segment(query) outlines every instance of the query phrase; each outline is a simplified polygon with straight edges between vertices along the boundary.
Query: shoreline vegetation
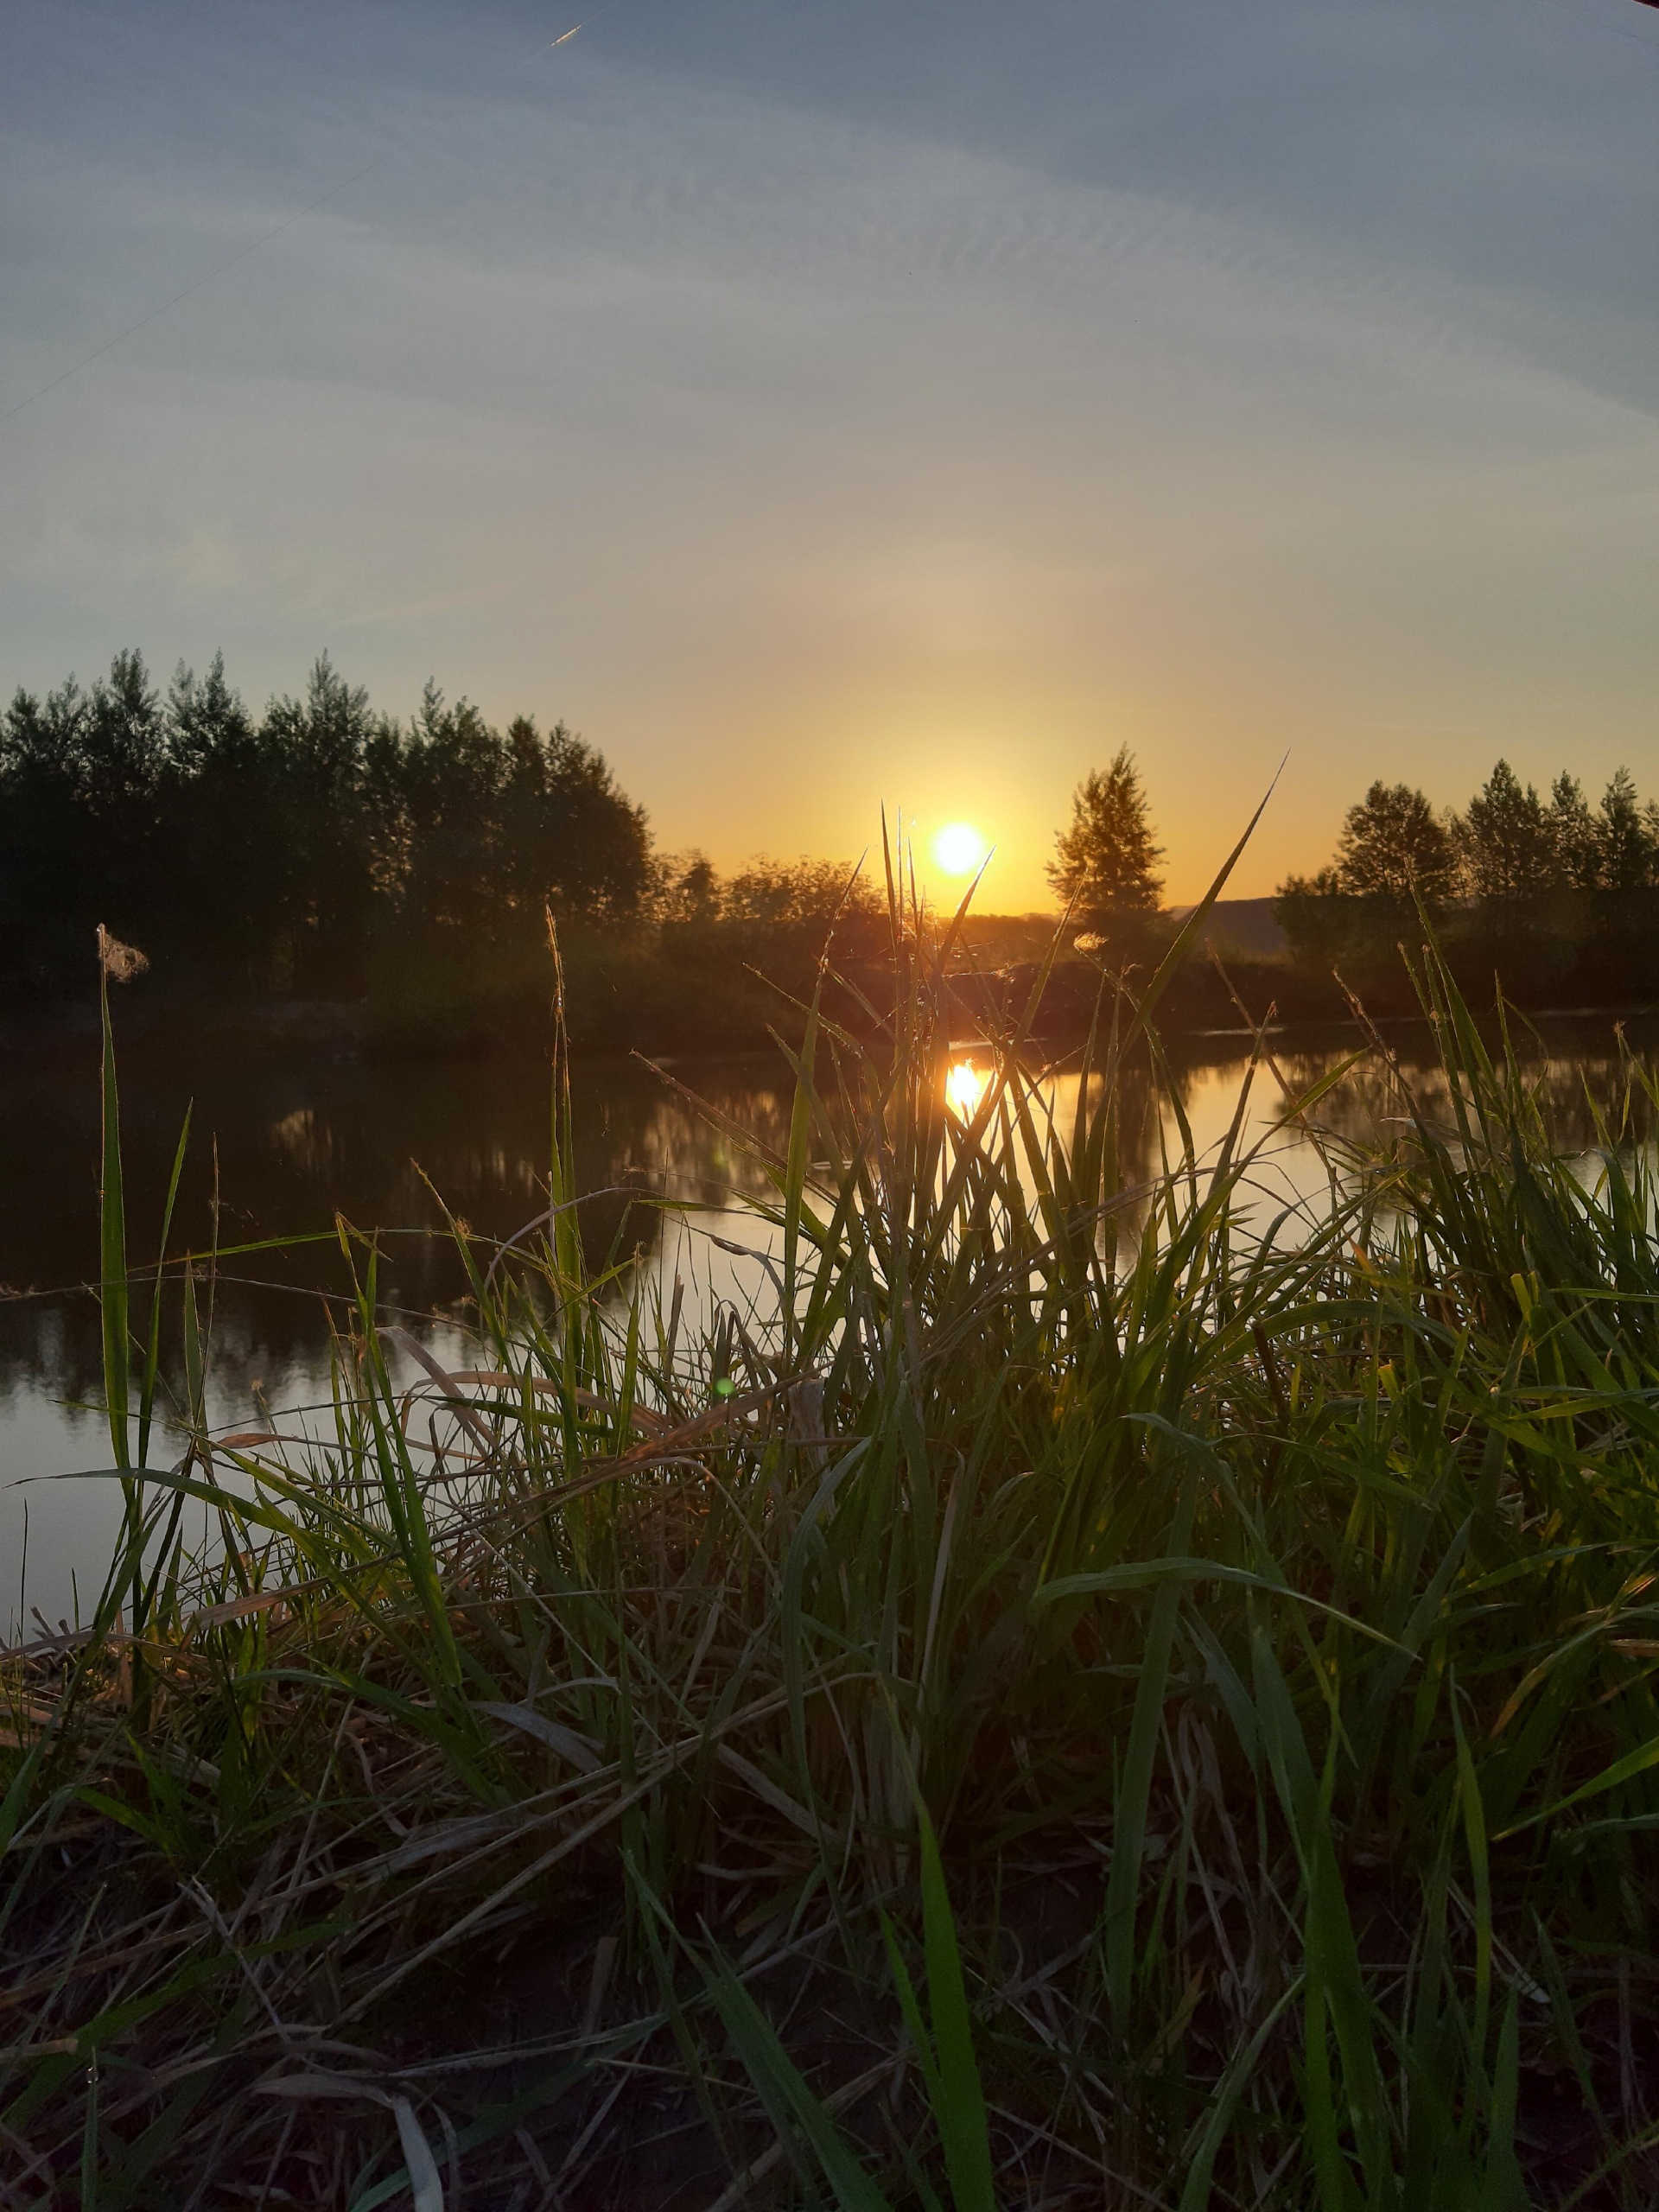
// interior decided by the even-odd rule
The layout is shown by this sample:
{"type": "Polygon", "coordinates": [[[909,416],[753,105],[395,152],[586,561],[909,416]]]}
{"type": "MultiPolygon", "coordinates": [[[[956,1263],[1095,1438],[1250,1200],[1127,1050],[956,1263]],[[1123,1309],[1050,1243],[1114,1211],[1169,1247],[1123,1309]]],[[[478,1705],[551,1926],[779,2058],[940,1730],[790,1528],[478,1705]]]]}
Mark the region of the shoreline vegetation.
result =
{"type": "Polygon", "coordinates": [[[1651,1829],[1659,1822],[1659,1430],[1653,1077],[1634,1058],[1589,1151],[1561,1143],[1546,1088],[1483,1035],[1433,945],[1410,969],[1442,1059],[1432,1102],[1389,1058],[1397,1112],[1367,1144],[1330,1128],[1344,1065],[1248,1134],[1279,1072],[1262,1039],[1220,1148],[1142,1156],[1120,1117],[1127,1071],[1165,1066],[1158,1026],[1181,952],[1098,1001],[1063,1127],[1024,1058],[1038,1000],[985,1015],[983,1093],[952,1108],[940,1077],[960,1031],[950,933],[893,904],[881,1005],[855,1031],[810,995],[784,1141],[754,1146],[751,1293],[689,1327],[679,1298],[587,1242],[569,1170],[570,1070],[559,1056],[544,1214],[511,1246],[454,1230],[472,1286],[473,1365],[445,1370],[384,1320],[374,1236],[338,1224],[356,1304],[339,1328],[331,1402],[227,1436],[204,1421],[218,1251],[137,1262],[126,1215],[105,967],[102,1300],[111,1459],[127,1523],[92,1624],[0,1660],[0,2139],[18,2207],[633,2208],[1318,2208],[1318,2212],[1635,2211],[1659,2190],[1651,1829]],[[1292,1122],[1325,1149],[1329,1189],[1262,1232],[1246,1215],[1292,1122]]]}
{"type": "MultiPolygon", "coordinates": [[[[151,969],[130,1020],[135,1041],[203,1027],[245,1047],[292,1041],[326,1051],[443,1056],[547,1047],[547,927],[556,926],[565,979],[562,1035],[578,1056],[766,1050],[776,1031],[798,1040],[829,943],[835,947],[827,1015],[868,1036],[887,1018],[887,902],[871,874],[824,860],[759,861],[724,878],[699,853],[663,854],[601,754],[561,724],[544,733],[522,715],[500,732],[431,686],[409,722],[379,713],[323,658],[302,698],[277,697],[257,715],[229,687],[221,662],[158,690],[137,652],[121,652],[100,682],[16,696],[0,721],[0,1052],[39,1052],[96,1028],[85,953],[99,925],[143,950],[151,969]]],[[[1222,903],[1160,989],[1160,1026],[1167,1036],[1352,1020],[1355,992],[1372,1020],[1415,1014],[1401,950],[1429,922],[1450,973],[1473,1007],[1639,1008],[1659,998],[1659,815],[1620,770],[1594,808],[1565,772],[1545,803],[1501,761],[1462,813],[1439,813],[1420,792],[1378,782],[1349,813],[1332,866],[1284,882],[1273,899],[1222,903]]],[[[1183,915],[1163,910],[1152,826],[1135,763],[1126,749],[1080,785],[1049,873],[1065,916],[969,916],[955,939],[948,979],[961,1032],[1014,1018],[1042,975],[1042,1033],[1049,1043],[1080,1043],[1093,1018],[1104,974],[1148,980],[1179,938],[1183,915]]]]}

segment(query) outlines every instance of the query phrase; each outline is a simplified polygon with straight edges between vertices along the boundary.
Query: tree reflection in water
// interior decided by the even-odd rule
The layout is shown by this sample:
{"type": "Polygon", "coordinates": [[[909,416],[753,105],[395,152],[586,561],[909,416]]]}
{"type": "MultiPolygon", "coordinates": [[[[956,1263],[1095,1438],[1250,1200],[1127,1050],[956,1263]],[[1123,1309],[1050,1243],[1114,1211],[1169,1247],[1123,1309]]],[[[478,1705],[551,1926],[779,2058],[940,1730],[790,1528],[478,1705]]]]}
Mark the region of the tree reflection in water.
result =
{"type": "MultiPolygon", "coordinates": [[[[531,1060],[441,1064],[217,1056],[205,1046],[193,1065],[129,1052],[121,1064],[132,1266],[151,1260],[172,1152],[187,1104],[194,1100],[194,1135],[172,1247],[206,1247],[213,1236],[216,1166],[220,1245],[327,1231],[336,1210],[359,1230],[385,1230],[378,1287],[384,1312],[402,1308],[445,1357],[467,1287],[435,1193],[481,1236],[507,1237],[543,1210],[550,1116],[548,1069],[531,1060]]],[[[99,1097],[95,1047],[48,1059],[14,1055],[0,1094],[0,1278],[16,1294],[0,1302],[0,1636],[24,1620],[24,1500],[30,1500],[26,1597],[56,1618],[81,1605],[75,1580],[108,1558],[121,1499],[115,1485],[21,1482],[105,1463],[103,1421],[66,1410],[102,1394],[96,1274],[99,1097]]],[[[628,1195],[671,1198],[709,1218],[736,1197],[759,1196],[766,1181],[759,1164],[658,1073],[632,1064],[580,1066],[575,1082],[576,1160],[589,1254],[640,1252],[669,1281],[683,1271],[692,1306],[742,1297],[754,1267],[628,1195]]],[[[330,1295],[344,1292],[346,1270],[337,1242],[321,1241],[227,1259],[219,1269],[213,1313],[209,1421],[240,1425],[261,1394],[288,1408],[327,1395],[330,1295]]],[[[1229,1125],[1248,1063],[1248,1039],[1232,1036],[1188,1040],[1172,1054],[1161,1086],[1144,1065],[1126,1077],[1119,1172],[1126,1186],[1154,1173],[1179,1101],[1201,1157],[1212,1154],[1229,1125]]],[[[1530,1053],[1560,1139],[1590,1152],[1598,1141],[1595,1106],[1620,1091],[1618,1037],[1606,1016],[1547,1024],[1530,1053]]],[[[780,1153],[788,1143],[789,1074],[778,1059],[688,1063],[673,1072],[723,1120],[780,1153]]],[[[1403,1144],[1397,1092],[1385,1062],[1371,1055],[1317,1108],[1317,1122],[1356,1146],[1403,1144]]],[[[1259,1227],[1300,1192],[1319,1205],[1325,1170],[1301,1131],[1287,1128],[1250,1205],[1259,1227]]],[[[1357,1032],[1274,1039],[1278,1072],[1299,1093],[1357,1048],[1357,1032]]],[[[1401,1026],[1389,1031],[1389,1049],[1433,1096],[1427,1030],[1401,1026]]],[[[1063,1062],[1045,1091],[1063,1131],[1076,1102],[1063,1062]]],[[[1255,1123],[1281,1111],[1276,1081],[1262,1069],[1249,1109],[1255,1123]]],[[[1638,1058],[1650,1058],[1659,1030],[1630,1033],[1638,1058]]],[[[165,1427],[150,1447],[157,1462],[173,1456],[165,1427]]],[[[734,1231],[745,1246],[762,1241],[753,1221],[734,1231]]],[[[1117,1223],[1132,1241],[1145,1208],[1117,1223]]]]}
{"type": "MultiPolygon", "coordinates": [[[[425,1316],[451,1309],[466,1288],[437,1199],[485,1237],[507,1237],[544,1206],[550,1108],[548,1069],[541,1063],[201,1062],[187,1071],[125,1055],[121,1068],[130,1257],[136,1270],[153,1258],[168,1172],[186,1107],[194,1100],[193,1133],[171,1248],[204,1249],[213,1242],[216,1171],[220,1246],[327,1230],[337,1211],[357,1228],[385,1230],[380,1278],[384,1303],[425,1316]]],[[[85,1286],[96,1275],[99,1105],[96,1066],[77,1058],[11,1079],[0,1099],[0,1278],[10,1294],[0,1306],[0,1392],[23,1389],[76,1400],[97,1395],[101,1370],[97,1303],[85,1286]]],[[[590,1250],[648,1249],[659,1232],[658,1211],[617,1193],[620,1185],[715,1208],[758,1187],[760,1171],[659,1077],[636,1064],[582,1069],[575,1094],[576,1165],[582,1188],[598,1193],[582,1211],[590,1250]]],[[[323,1294],[346,1288],[344,1262],[333,1240],[227,1258],[217,1272],[215,1368],[226,1385],[317,1357],[328,1340],[323,1294]]],[[[774,1146],[786,1141],[789,1100],[775,1061],[699,1064],[694,1087],[715,1107],[774,1146]]]]}
{"type": "MultiPolygon", "coordinates": [[[[230,1060],[205,1046],[191,1065],[129,1052],[121,1064],[132,1263],[151,1259],[167,1174],[185,1108],[194,1100],[194,1136],[175,1226],[174,1249],[211,1243],[216,1189],[221,1245],[326,1230],[337,1211],[359,1230],[383,1230],[382,1301],[422,1317],[452,1313],[466,1287],[435,1196],[484,1236],[508,1236],[543,1205],[550,1096],[546,1065],[536,1061],[393,1062],[276,1056],[230,1060]]],[[[0,1304],[0,1395],[95,1399],[100,1371],[97,1302],[84,1287],[96,1273],[99,1096],[93,1044],[40,1061],[14,1055],[0,1103],[0,1280],[13,1294],[0,1304]]],[[[590,1253],[651,1251],[661,1237],[662,1216],[617,1186],[715,1210],[765,1185],[760,1166],[687,1097],[640,1063],[579,1066],[575,1088],[577,1174],[592,1197],[582,1217],[590,1253]]],[[[226,1260],[219,1272],[213,1355],[222,1387],[232,1395],[258,1377],[318,1361],[329,1334],[321,1294],[345,1289],[344,1261],[329,1240],[226,1260]]],[[[1595,1105],[1618,1090],[1618,1044],[1610,1016],[1543,1023],[1532,1052],[1559,1131],[1569,1145],[1595,1146],[1595,1105]]],[[[787,1145],[790,1077],[779,1059],[688,1062],[672,1072],[724,1118],[779,1152],[787,1145]]],[[[1224,1133],[1248,1061],[1247,1039],[1191,1039],[1172,1050],[1168,1076],[1203,1148],[1224,1133]]],[[[1355,1144],[1393,1140],[1400,1104],[1386,1065],[1373,1054],[1319,1104],[1318,1122],[1355,1144]]],[[[1349,1029],[1273,1039],[1280,1073],[1302,1091],[1360,1042],[1349,1029]]],[[[1122,1122],[1137,1155],[1121,1163],[1126,1184],[1155,1172],[1160,1122],[1172,1109],[1141,1069],[1122,1122]]],[[[1389,1032],[1389,1046],[1421,1082],[1431,1058],[1427,1029],[1403,1024],[1389,1032]]],[[[1321,1171],[1292,1130],[1283,1155],[1287,1187],[1313,1187],[1321,1171]]],[[[1252,1111],[1274,1114],[1280,1093],[1264,1068],[1252,1111]]],[[[1062,1071],[1051,1092],[1062,1128],[1071,1112],[1071,1088],[1062,1071]]],[[[1630,1046],[1643,1058],[1659,1039],[1654,1027],[1630,1029],[1630,1046]]]]}

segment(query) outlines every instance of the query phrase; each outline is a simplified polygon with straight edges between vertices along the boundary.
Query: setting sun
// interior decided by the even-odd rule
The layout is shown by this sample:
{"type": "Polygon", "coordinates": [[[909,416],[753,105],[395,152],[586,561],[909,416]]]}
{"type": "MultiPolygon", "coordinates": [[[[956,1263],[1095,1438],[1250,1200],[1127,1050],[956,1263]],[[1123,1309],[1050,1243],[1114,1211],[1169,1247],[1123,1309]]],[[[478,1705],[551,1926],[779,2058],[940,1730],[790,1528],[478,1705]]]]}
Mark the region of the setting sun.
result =
{"type": "Polygon", "coordinates": [[[970,823],[958,822],[947,824],[938,831],[931,844],[935,863],[945,875],[964,878],[975,873],[987,856],[988,844],[979,830],[970,823]]]}
{"type": "Polygon", "coordinates": [[[947,1073],[945,1084],[945,1100],[948,1107],[964,1123],[971,1122],[978,1109],[989,1081],[988,1072],[976,1068],[971,1061],[964,1059],[951,1065],[947,1073]]]}

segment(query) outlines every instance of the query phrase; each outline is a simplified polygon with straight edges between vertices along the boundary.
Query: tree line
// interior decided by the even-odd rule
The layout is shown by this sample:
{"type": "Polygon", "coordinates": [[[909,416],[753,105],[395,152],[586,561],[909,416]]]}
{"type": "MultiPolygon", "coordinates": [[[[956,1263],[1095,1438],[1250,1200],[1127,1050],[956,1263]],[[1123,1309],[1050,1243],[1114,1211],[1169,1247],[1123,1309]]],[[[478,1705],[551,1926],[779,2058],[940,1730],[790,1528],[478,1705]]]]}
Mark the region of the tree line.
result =
{"type": "Polygon", "coordinates": [[[603,1028],[626,998],[660,998],[667,1013],[689,982],[717,999],[747,991],[747,963],[768,957],[802,980],[837,915],[855,936],[872,920],[874,898],[831,864],[762,862],[723,879],[700,854],[658,854],[645,810],[624,792],[601,754],[567,728],[519,715],[498,730],[467,700],[449,703],[432,683],[409,721],[382,713],[323,657],[302,692],[251,710],[216,660],[203,676],[181,666],[164,688],[130,651],[88,687],[70,679],[41,696],[19,690],[0,721],[0,989],[11,998],[74,996],[89,988],[92,935],[99,923],[143,950],[162,987],[272,998],[372,999],[386,1017],[418,1027],[449,1021],[468,1038],[525,999],[548,996],[547,915],[555,917],[583,988],[584,1014],[603,1028]],[[646,961],[678,976],[667,986],[645,974],[646,961]]]}
{"type": "Polygon", "coordinates": [[[319,660],[302,697],[276,697],[257,715],[229,687],[220,659],[201,677],[181,666],[164,692],[153,683],[139,653],[120,653],[105,677],[83,689],[72,678],[41,698],[19,690],[0,723],[0,899],[3,899],[6,981],[14,988],[56,991],[85,973],[92,929],[102,920],[172,975],[282,994],[346,995],[367,988],[378,966],[446,931],[468,931],[493,943],[542,928],[543,906],[621,918],[637,910],[649,879],[650,845],[645,815],[621,793],[602,758],[560,725],[543,734],[527,716],[497,732],[465,701],[450,706],[432,685],[408,724],[372,710],[366,692],[319,660]]]}
{"type": "MultiPolygon", "coordinates": [[[[677,1046],[754,1042],[777,1010],[776,993],[806,995],[833,930],[839,963],[857,971],[880,955],[884,905],[868,879],[828,861],[761,862],[723,879],[702,855],[657,852],[645,811],[626,794],[601,754],[565,727],[518,715],[498,730],[467,700],[449,703],[433,683],[407,721],[379,711],[323,657],[300,696],[276,696],[257,713],[232,689],[219,658],[203,676],[181,666],[164,689],[130,651],[87,688],[71,678],[41,697],[20,690],[0,720],[0,995],[60,1000],[86,991],[96,925],[143,948],[167,988],[251,999],[362,999],[383,1030],[467,1044],[513,1028],[548,994],[547,916],[557,923],[574,987],[569,1003],[581,1042],[677,1046]]],[[[1542,798],[1502,760],[1465,809],[1442,812],[1409,785],[1377,781],[1347,814],[1332,864],[1279,886],[1275,910],[1303,976],[1370,982],[1399,970],[1397,944],[1424,910],[1470,972],[1497,963],[1511,991],[1570,983],[1597,997],[1659,987],[1659,810],[1620,768],[1594,805],[1565,771],[1542,798]]],[[[1126,747],[1079,784],[1048,870],[1077,950],[1114,966],[1154,957],[1170,935],[1154,827],[1135,759],[1126,747]]]]}
{"type": "MultiPolygon", "coordinates": [[[[1512,1000],[1535,1005],[1569,995],[1580,1003],[1606,1003],[1659,995],[1659,804],[1643,800],[1628,770],[1618,768],[1593,804],[1573,773],[1563,770],[1543,796],[1501,759],[1464,809],[1438,810],[1420,789],[1378,779],[1345,816],[1333,861],[1312,876],[1292,875],[1278,887],[1274,908],[1288,944],[1289,968],[1251,955],[1230,962],[1231,983],[1192,970],[1166,1002],[1175,1020],[1224,1020],[1235,986],[1258,1016],[1272,1002],[1283,1015],[1317,1017],[1344,1010],[1333,970],[1382,1011],[1408,1007],[1412,990],[1399,949],[1420,941],[1425,918],[1466,989],[1489,999],[1495,975],[1512,1000]]],[[[1143,966],[1169,944],[1176,925],[1161,906],[1160,852],[1134,755],[1126,748],[1079,784],[1047,874],[1069,915],[1073,946],[1111,969],[1143,966]]]]}
{"type": "Polygon", "coordinates": [[[1593,805],[1576,777],[1563,770],[1543,796],[1500,759],[1482,786],[1462,810],[1438,810],[1421,790],[1378,780],[1347,812],[1332,861],[1312,877],[1291,876],[1279,887],[1275,908],[1295,958],[1306,966],[1350,963],[1358,970],[1395,959],[1396,941],[1426,912],[1454,954],[1500,964],[1510,989],[1558,982],[1577,969],[1599,995],[1649,984],[1654,925],[1659,916],[1659,804],[1643,801],[1627,769],[1619,767],[1593,805]]]}

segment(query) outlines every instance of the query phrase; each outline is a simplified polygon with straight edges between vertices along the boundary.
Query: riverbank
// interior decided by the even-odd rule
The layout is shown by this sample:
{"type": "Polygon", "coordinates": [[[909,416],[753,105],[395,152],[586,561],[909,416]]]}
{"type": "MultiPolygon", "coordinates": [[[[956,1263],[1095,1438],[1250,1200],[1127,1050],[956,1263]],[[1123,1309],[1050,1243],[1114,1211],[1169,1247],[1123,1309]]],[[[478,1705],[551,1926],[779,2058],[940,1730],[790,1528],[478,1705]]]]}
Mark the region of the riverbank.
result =
{"type": "MultiPolygon", "coordinates": [[[[1268,933],[1264,901],[1222,902],[1178,963],[1162,970],[1178,923],[1173,917],[1112,959],[1078,956],[1057,939],[1054,919],[1040,916],[971,918],[941,980],[956,1039],[993,1033],[1037,1000],[1030,1035],[1058,1050],[1077,1046],[1096,1022],[1109,1021],[1120,975],[1132,1001],[1160,970],[1159,1027],[1170,1044],[1255,1030],[1359,1032],[1354,991],[1368,1020],[1391,1024],[1423,1019],[1409,971],[1395,951],[1335,972],[1256,949],[1268,933]]],[[[819,990],[826,1014],[851,1035],[873,1036],[890,1002],[891,976],[866,918],[827,976],[820,977],[821,940],[807,931],[786,941],[715,930],[665,940],[569,930],[562,939],[562,1031],[571,1054],[582,1061],[765,1052],[800,1037],[806,1003],[819,990]]],[[[553,964],[545,954],[494,970],[487,958],[469,959],[463,972],[416,968],[381,990],[333,1000],[181,987],[164,973],[141,975],[122,992],[122,1029],[133,1052],[194,1052],[204,1039],[235,1056],[311,1052],[325,1058],[466,1059],[550,1051],[555,1025],[553,964]]],[[[1506,1004],[1533,1020],[1595,1013],[1638,1017],[1659,1004],[1628,961],[1497,962],[1488,944],[1452,944],[1447,965],[1470,1004],[1490,1009],[1502,974],[1506,1004]]],[[[74,1062],[97,1046],[96,978],[90,966],[84,996],[0,1002],[0,1069],[33,1060],[74,1062]]]]}
{"type": "MultiPolygon", "coordinates": [[[[370,1001],[275,1000],[173,995],[146,989],[142,982],[123,995],[120,1021],[128,1048],[136,1056],[194,1055],[207,1048],[238,1058],[447,1062],[549,1055],[555,1029],[550,1000],[526,995],[475,1009],[467,1024],[445,1016],[424,1021],[370,1001]]],[[[1201,1050],[1208,1040],[1248,1038],[1262,1029],[1274,1037],[1358,1037],[1370,1022],[1389,1030],[1423,1023],[1422,1009],[1402,992],[1367,993],[1361,1017],[1334,981],[1303,977],[1280,963],[1233,959],[1223,969],[1196,963],[1173,981],[1160,1004],[1160,1027],[1169,1045],[1201,1050]]],[[[690,1058],[770,1054],[778,1037],[798,1039],[804,1017],[798,1001],[755,989],[752,1001],[711,1015],[683,996],[660,1022],[642,995],[626,1001],[613,987],[599,1009],[575,995],[568,1001],[573,1060],[601,1070],[639,1054],[665,1065],[690,1058]]],[[[95,1000],[0,1007],[0,1072],[84,1068],[99,1050],[95,1000]]],[[[1096,1019],[1108,1019],[1113,993],[1093,963],[1066,960],[1049,971],[1031,1042],[1061,1051],[1080,1045],[1096,1019]]],[[[950,996],[954,1042],[968,1050],[1033,991],[1042,969],[1035,962],[956,978],[950,996]]],[[[1510,1005],[1527,1020],[1639,1020],[1655,1012],[1655,1001],[1604,992],[1567,1003],[1544,993],[1510,1005]]],[[[874,1023],[862,1007],[839,1009],[853,1033],[872,1034],[874,1023]]]]}

